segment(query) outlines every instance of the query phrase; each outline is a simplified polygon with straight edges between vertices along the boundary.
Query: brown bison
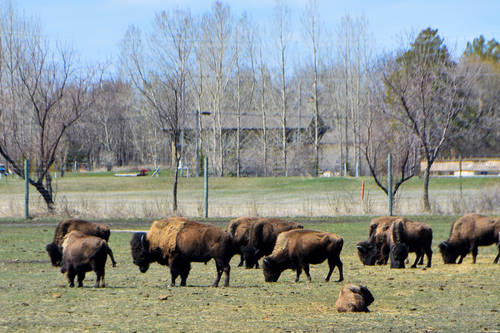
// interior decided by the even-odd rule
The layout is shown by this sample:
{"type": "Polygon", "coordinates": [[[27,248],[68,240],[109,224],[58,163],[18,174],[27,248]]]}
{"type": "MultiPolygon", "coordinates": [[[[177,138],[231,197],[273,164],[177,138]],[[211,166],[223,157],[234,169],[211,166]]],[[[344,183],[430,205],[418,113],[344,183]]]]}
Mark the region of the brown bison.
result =
{"type": "Polygon", "coordinates": [[[405,261],[407,258],[409,253],[409,249],[405,237],[405,226],[403,220],[397,220],[392,223],[391,228],[386,232],[388,233],[387,240],[389,250],[390,266],[392,268],[405,268],[405,261]]]}
{"type": "Polygon", "coordinates": [[[230,270],[229,263],[234,253],[230,234],[213,225],[203,224],[179,217],[172,217],[165,220],[154,221],[148,233],[141,232],[135,233],[131,240],[131,250],[134,264],[138,265],[140,270],[143,274],[148,270],[150,263],[157,262],[162,265],[168,265],[171,273],[171,286],[175,286],[175,280],[180,274],[181,278],[181,286],[185,286],[188,275],[191,268],[191,262],[207,262],[213,258],[216,264],[217,274],[213,286],[217,287],[223,272],[226,276],[224,286],[229,286],[230,270]]]}
{"type": "Polygon", "coordinates": [[[487,246],[492,244],[496,244],[498,248],[498,253],[493,263],[498,263],[500,256],[500,218],[493,218],[478,214],[469,214],[460,218],[452,224],[449,239],[438,244],[445,264],[454,264],[460,255],[458,264],[462,263],[463,258],[471,251],[473,258],[473,263],[476,263],[476,259],[478,252],[478,246],[487,246]]]}
{"type": "MultiPolygon", "coordinates": [[[[61,246],[65,235],[72,231],[79,231],[87,235],[99,237],[107,242],[109,241],[110,233],[110,228],[106,225],[86,221],[78,219],[69,219],[61,222],[57,225],[52,242],[46,245],[46,250],[48,253],[53,266],[60,266],[62,259],[62,251],[61,246]]],[[[114,266],[116,264],[112,252],[110,252],[110,257],[114,266]]]]}
{"type": "Polygon", "coordinates": [[[394,232],[391,225],[396,221],[401,221],[404,227],[401,233],[401,239],[400,244],[403,243],[408,247],[408,252],[416,252],[416,259],[414,263],[411,267],[415,267],[419,264],[423,264],[424,253],[427,257],[427,267],[431,267],[432,253],[432,228],[427,224],[420,222],[412,221],[406,218],[398,217],[393,217],[390,223],[388,218],[384,223],[377,226],[368,241],[357,243],[358,253],[361,260],[365,265],[382,264],[386,264],[390,255],[391,245],[395,245],[392,239],[394,232]]]}
{"type": "Polygon", "coordinates": [[[339,268],[339,282],[343,280],[343,267],[339,256],[343,246],[343,239],[339,236],[333,233],[301,229],[303,230],[293,230],[281,233],[278,237],[272,254],[263,259],[263,271],[266,282],[276,282],[283,271],[290,268],[296,271],[296,278],[295,282],[298,282],[303,268],[309,281],[311,281],[311,277],[309,273],[309,264],[319,264],[328,259],[329,271],[325,279],[328,282],[335,267],[339,268]]]}
{"type": "Polygon", "coordinates": [[[388,260],[388,251],[386,248],[386,239],[385,234],[395,220],[399,218],[395,216],[382,216],[371,220],[369,226],[369,238],[367,241],[359,242],[357,244],[358,255],[361,261],[365,265],[385,265],[388,260]]]}
{"type": "MultiPolygon", "coordinates": [[[[233,247],[235,251],[235,254],[240,254],[240,262],[237,267],[243,266],[244,262],[243,249],[248,246],[249,239],[249,235],[252,224],[256,222],[260,218],[256,217],[240,217],[235,219],[231,220],[227,227],[227,232],[231,233],[233,243],[233,247]]],[[[258,268],[258,261],[254,267],[258,268]]]]}
{"type": "Polygon", "coordinates": [[[273,251],[278,235],[283,232],[294,229],[302,229],[304,226],[298,223],[274,218],[263,218],[254,222],[250,227],[248,245],[242,250],[246,268],[251,268],[257,265],[259,259],[269,254],[273,251]]]}
{"type": "Polygon", "coordinates": [[[108,255],[111,255],[111,250],[104,239],[94,236],[90,236],[76,230],[67,233],[62,244],[62,262],[61,273],[67,273],[67,278],[69,282],[69,287],[74,287],[74,279],[77,275],[78,283],[78,287],[83,287],[83,282],[86,272],[93,271],[96,273],[96,281],[94,287],[105,287],[105,283],[104,279],[105,273],[105,265],[108,255]]]}
{"type": "Polygon", "coordinates": [[[340,291],[339,296],[336,302],[336,307],[338,312],[369,312],[368,306],[374,302],[374,298],[370,291],[366,288],[368,287],[351,284],[347,284],[342,287],[340,291]]]}

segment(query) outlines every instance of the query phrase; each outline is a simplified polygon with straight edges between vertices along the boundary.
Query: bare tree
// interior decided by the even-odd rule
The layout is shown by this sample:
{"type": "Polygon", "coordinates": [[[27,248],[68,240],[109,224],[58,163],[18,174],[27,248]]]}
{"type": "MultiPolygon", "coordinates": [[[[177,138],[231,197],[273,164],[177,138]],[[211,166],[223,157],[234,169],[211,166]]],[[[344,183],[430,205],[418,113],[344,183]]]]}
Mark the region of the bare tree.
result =
{"type": "Polygon", "coordinates": [[[122,48],[122,64],[133,84],[140,93],[152,113],[152,119],[157,127],[169,135],[172,143],[172,153],[175,162],[173,192],[173,212],[177,214],[178,208],[177,196],[178,178],[178,169],[181,156],[180,140],[189,103],[186,84],[189,75],[190,63],[194,45],[191,14],[187,11],[177,10],[170,12],[162,12],[156,15],[154,23],[154,29],[144,48],[140,31],[134,27],[130,27],[123,41],[122,48]]]}
{"type": "Polygon", "coordinates": [[[280,108],[282,132],[281,135],[281,150],[284,176],[288,176],[287,153],[287,118],[288,104],[287,88],[288,90],[287,81],[287,58],[290,34],[289,28],[290,20],[290,13],[288,8],[282,0],[277,0],[274,12],[274,23],[275,27],[278,56],[278,60],[280,71],[279,81],[280,89],[280,108]]]}
{"type": "Polygon", "coordinates": [[[85,74],[76,70],[74,56],[71,51],[61,49],[53,53],[49,47],[49,42],[44,39],[38,26],[32,22],[18,15],[11,6],[2,9],[0,24],[0,43],[2,51],[0,62],[0,71],[2,75],[0,79],[2,120],[1,124],[0,153],[8,162],[16,174],[28,180],[42,196],[50,212],[54,209],[53,194],[49,170],[56,160],[59,147],[66,132],[93,104],[95,91],[94,86],[95,71],[87,70],[85,74]],[[30,159],[36,171],[33,177],[25,174],[22,165],[24,158],[30,159]]]}
{"type": "Polygon", "coordinates": [[[384,75],[384,81],[391,106],[391,117],[399,122],[404,129],[419,139],[426,162],[424,173],[424,186],[423,203],[425,212],[430,210],[429,189],[430,170],[433,163],[448,140],[461,130],[456,125],[455,120],[466,108],[471,86],[473,73],[460,71],[458,67],[451,61],[446,47],[436,31],[429,28],[422,31],[413,42],[408,50],[402,52],[391,65],[395,66],[384,75]]]}

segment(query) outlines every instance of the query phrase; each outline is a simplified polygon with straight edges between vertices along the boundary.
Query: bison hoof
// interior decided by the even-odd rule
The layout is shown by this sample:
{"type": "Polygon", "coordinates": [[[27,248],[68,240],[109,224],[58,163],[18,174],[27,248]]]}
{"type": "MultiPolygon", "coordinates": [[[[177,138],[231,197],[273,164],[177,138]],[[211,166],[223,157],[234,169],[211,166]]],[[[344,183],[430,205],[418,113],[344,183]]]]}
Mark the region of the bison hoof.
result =
{"type": "Polygon", "coordinates": [[[69,287],[73,288],[74,287],[74,283],[71,283],[70,282],[69,287]]]}

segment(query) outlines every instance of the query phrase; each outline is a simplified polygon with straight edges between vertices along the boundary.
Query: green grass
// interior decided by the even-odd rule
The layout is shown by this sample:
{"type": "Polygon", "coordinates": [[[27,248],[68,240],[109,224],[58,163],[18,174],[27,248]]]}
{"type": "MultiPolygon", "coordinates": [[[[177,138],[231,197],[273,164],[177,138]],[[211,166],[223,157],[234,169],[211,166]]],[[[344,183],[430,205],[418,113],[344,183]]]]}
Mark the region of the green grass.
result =
{"type": "MultiPolygon", "coordinates": [[[[148,272],[142,275],[132,263],[129,246],[130,233],[113,232],[110,241],[118,265],[115,269],[108,263],[106,269],[107,289],[93,289],[94,273],[88,273],[82,289],[68,288],[65,277],[55,268],[50,266],[44,247],[52,238],[56,220],[47,219],[30,224],[4,219],[0,226],[0,330],[9,332],[28,331],[60,332],[65,331],[144,332],[160,331],[233,332],[303,331],[338,332],[350,331],[405,332],[443,331],[458,332],[500,331],[500,291],[498,283],[498,265],[491,264],[497,251],[494,246],[480,248],[477,265],[473,265],[468,255],[462,265],[444,265],[436,245],[447,237],[450,224],[457,216],[420,216],[414,218],[431,224],[434,231],[434,255],[432,268],[393,270],[386,266],[365,267],[361,265],[355,250],[355,243],[367,238],[369,217],[348,216],[332,218],[298,218],[309,228],[334,232],[344,237],[345,243],[341,256],[344,266],[345,282],[323,282],[327,272],[327,263],[311,266],[312,283],[305,282],[304,275],[299,283],[293,283],[295,273],[289,270],[284,272],[276,284],[265,283],[261,270],[248,270],[236,267],[239,257],[233,257],[230,288],[210,288],[215,272],[213,260],[207,264],[194,263],[188,279],[188,287],[168,288],[170,277],[166,267],[154,263],[148,272]],[[341,286],[348,282],[366,285],[374,293],[375,301],[370,307],[371,313],[340,314],[335,311],[335,303],[341,286]]],[[[147,229],[151,222],[147,219],[140,221],[110,219],[112,230],[127,229],[147,229]]],[[[228,219],[210,219],[216,226],[225,227],[228,219]]],[[[338,279],[338,271],[334,270],[332,280],[338,279]]]]}

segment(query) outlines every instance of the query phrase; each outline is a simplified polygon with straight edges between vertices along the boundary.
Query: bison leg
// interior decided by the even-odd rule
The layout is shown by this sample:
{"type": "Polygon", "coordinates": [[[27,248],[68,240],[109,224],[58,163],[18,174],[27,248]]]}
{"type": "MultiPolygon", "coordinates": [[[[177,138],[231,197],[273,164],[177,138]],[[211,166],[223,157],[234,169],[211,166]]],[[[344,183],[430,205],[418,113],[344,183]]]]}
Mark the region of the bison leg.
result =
{"type": "Polygon", "coordinates": [[[311,282],[312,281],[309,270],[309,266],[308,264],[304,264],[303,267],[304,271],[309,282],[311,282]]]}
{"type": "Polygon", "coordinates": [[[80,271],[79,273],[78,271],[78,278],[77,276],[78,282],[78,286],[79,288],[83,287],[83,281],[85,277],[85,273],[84,271],[80,271]]]}
{"type": "Polygon", "coordinates": [[[240,264],[239,262],[238,267],[242,267],[244,263],[244,259],[243,255],[240,255],[240,264]]]}
{"type": "Polygon", "coordinates": [[[476,258],[478,253],[478,247],[475,243],[472,248],[473,264],[477,263],[476,262],[476,258]]]}
{"type": "Polygon", "coordinates": [[[339,280],[336,281],[339,282],[343,281],[343,265],[339,257],[334,257],[336,258],[328,258],[329,270],[329,271],[326,278],[325,277],[325,281],[329,281],[335,266],[338,267],[339,271],[339,280]]]}
{"type": "Polygon", "coordinates": [[[295,283],[299,282],[299,279],[302,271],[302,267],[300,265],[298,266],[297,267],[296,272],[296,276],[295,283]]]}
{"type": "Polygon", "coordinates": [[[497,262],[498,264],[498,262],[500,258],[500,241],[497,243],[498,253],[495,259],[494,260],[495,265],[497,262]]]}
{"type": "Polygon", "coordinates": [[[416,252],[416,257],[415,261],[411,267],[412,268],[416,268],[417,266],[417,264],[423,264],[423,259],[424,255],[422,251],[420,250],[416,252]]]}
{"type": "Polygon", "coordinates": [[[187,263],[179,266],[180,275],[181,277],[181,281],[180,286],[186,286],[187,280],[191,267],[190,263],[188,261],[187,263]]]}
{"type": "Polygon", "coordinates": [[[460,255],[460,257],[457,263],[457,264],[461,264],[466,255],[460,255]]]}
{"type": "Polygon", "coordinates": [[[76,275],[72,267],[71,266],[67,268],[67,278],[69,283],[69,287],[74,287],[74,283],[75,275],[76,275]]]}
{"type": "Polygon", "coordinates": [[[96,275],[96,281],[94,287],[96,288],[100,288],[98,287],[104,288],[105,286],[105,282],[104,277],[105,273],[104,270],[97,270],[95,271],[96,275]]]}
{"type": "Polygon", "coordinates": [[[430,267],[431,267],[432,257],[433,252],[430,246],[426,249],[425,253],[427,257],[427,265],[425,266],[430,267]]]}

